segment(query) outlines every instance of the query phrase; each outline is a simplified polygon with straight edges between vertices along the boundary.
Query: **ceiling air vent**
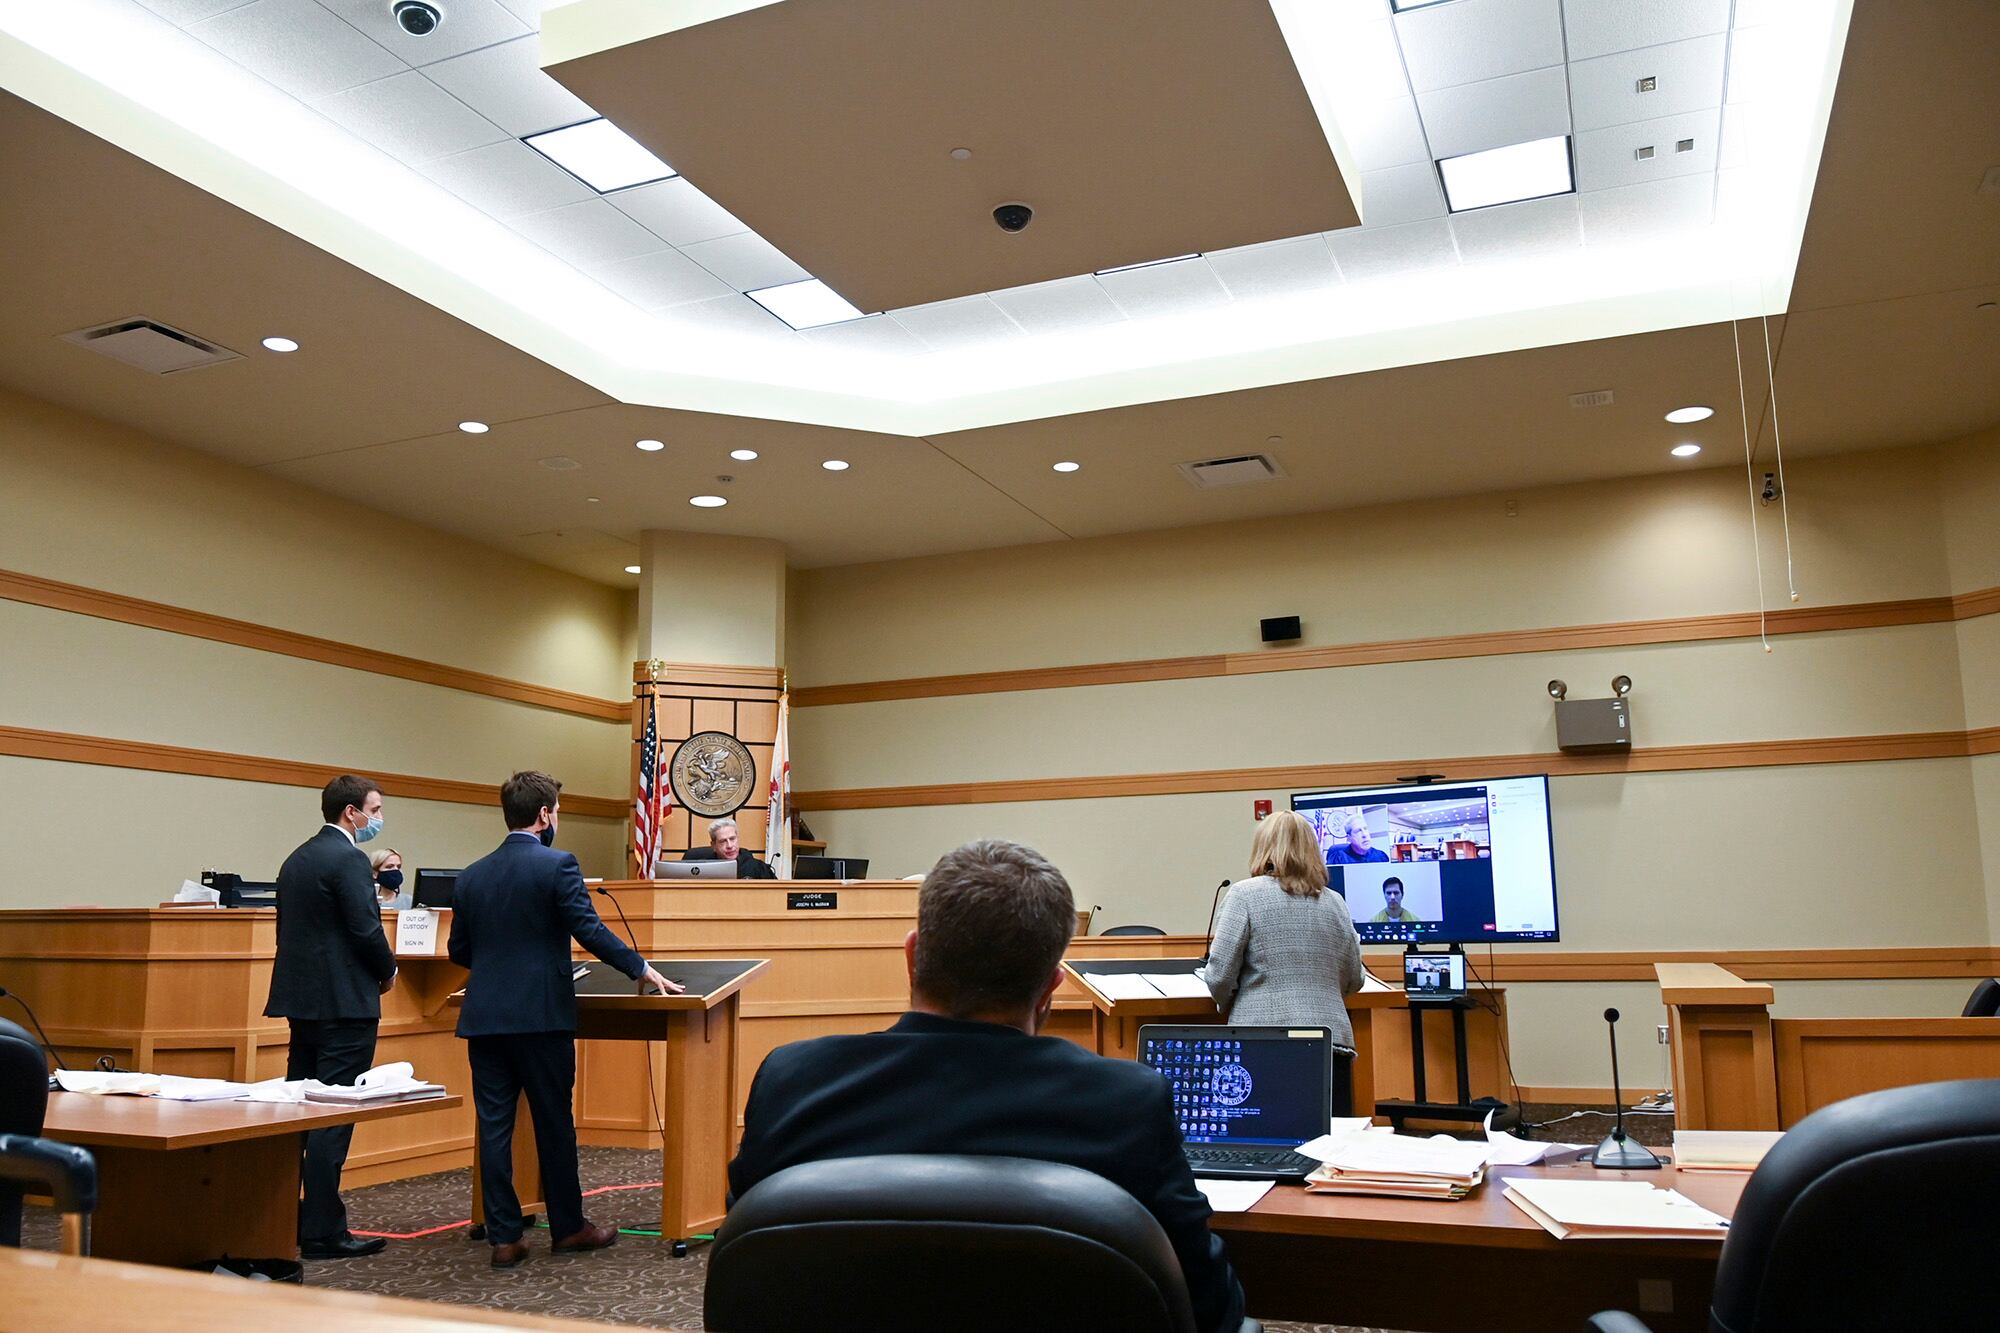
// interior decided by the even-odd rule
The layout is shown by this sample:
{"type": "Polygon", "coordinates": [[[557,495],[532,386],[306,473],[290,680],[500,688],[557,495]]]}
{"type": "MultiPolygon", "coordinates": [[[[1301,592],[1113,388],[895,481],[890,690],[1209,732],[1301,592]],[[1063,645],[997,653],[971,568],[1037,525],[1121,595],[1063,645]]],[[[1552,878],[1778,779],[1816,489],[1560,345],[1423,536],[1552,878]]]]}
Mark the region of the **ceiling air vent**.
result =
{"type": "Polygon", "coordinates": [[[238,354],[201,338],[148,319],[134,318],[63,334],[63,339],[103,354],[138,369],[157,375],[173,374],[239,359],[238,354]]]}
{"type": "Polygon", "coordinates": [[[1568,396],[1568,404],[1574,408],[1593,408],[1611,405],[1614,400],[1614,391],[1606,389],[1572,394],[1568,396]]]}
{"type": "Polygon", "coordinates": [[[1286,475],[1273,458],[1263,454],[1243,455],[1178,464],[1177,469],[1190,484],[1198,489],[1224,488],[1281,478],[1286,475]]]}

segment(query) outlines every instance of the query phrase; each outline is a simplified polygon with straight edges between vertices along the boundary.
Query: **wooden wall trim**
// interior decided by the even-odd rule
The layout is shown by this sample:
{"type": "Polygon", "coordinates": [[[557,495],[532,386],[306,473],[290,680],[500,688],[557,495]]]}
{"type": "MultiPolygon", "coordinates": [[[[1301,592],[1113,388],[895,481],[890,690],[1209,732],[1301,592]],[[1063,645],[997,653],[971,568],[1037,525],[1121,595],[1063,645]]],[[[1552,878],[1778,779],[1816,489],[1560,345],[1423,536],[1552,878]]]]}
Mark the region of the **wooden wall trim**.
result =
{"type": "MultiPolygon", "coordinates": [[[[1242,653],[1231,653],[799,687],[792,691],[793,706],[801,707],[1225,676],[1580,649],[1757,637],[1761,628],[1757,612],[1494,632],[1242,653]]],[[[1773,635],[1829,632],[1918,624],[1944,623],[2000,612],[2000,586],[1958,595],[1817,607],[1787,608],[1769,612],[1767,632],[1773,635]]]]}
{"type": "Polygon", "coordinates": [[[639,661],[633,664],[633,680],[636,687],[649,684],[744,688],[779,691],[784,689],[785,671],[780,667],[721,666],[713,664],[639,661]]]}
{"type": "MultiPolygon", "coordinates": [[[[275,784],[316,789],[343,772],[356,772],[377,781],[385,795],[471,805],[498,806],[498,785],[389,773],[365,767],[313,763],[194,749],[147,742],[0,726],[0,755],[275,784]]],[[[623,819],[630,808],[626,799],[564,793],[564,811],[575,815],[623,819]]]]}
{"type": "Polygon", "coordinates": [[[0,569],[0,597],[4,599],[432,685],[527,704],[596,720],[623,723],[629,718],[630,704],[418,659],[15,572],[0,569]]]}
{"type": "Polygon", "coordinates": [[[794,794],[794,804],[801,812],[1086,799],[1368,785],[1390,782],[1413,773],[1442,772],[1456,782],[1539,772],[1555,777],[1959,757],[2000,752],[2000,726],[1970,730],[1651,747],[1623,755],[1576,755],[1553,753],[1385,760],[1330,764],[801,791],[794,794]]]}

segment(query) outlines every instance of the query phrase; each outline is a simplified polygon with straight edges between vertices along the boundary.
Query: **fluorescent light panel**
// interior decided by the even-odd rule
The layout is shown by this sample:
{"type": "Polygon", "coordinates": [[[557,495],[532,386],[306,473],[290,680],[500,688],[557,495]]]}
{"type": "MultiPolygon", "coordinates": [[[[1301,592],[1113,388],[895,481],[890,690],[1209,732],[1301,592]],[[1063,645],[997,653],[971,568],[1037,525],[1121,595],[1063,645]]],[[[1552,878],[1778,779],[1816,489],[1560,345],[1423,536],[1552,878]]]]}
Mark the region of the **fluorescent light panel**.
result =
{"type": "Polygon", "coordinates": [[[797,331],[862,318],[864,314],[817,278],[745,293],[753,300],[797,331]]]}
{"type": "Polygon", "coordinates": [[[1568,136],[1558,136],[1441,160],[1437,163],[1450,211],[1454,213],[1574,192],[1574,180],[1568,136]]]}
{"type": "Polygon", "coordinates": [[[525,137],[523,142],[602,194],[674,177],[678,173],[609,121],[601,118],[525,137]]]}
{"type": "Polygon", "coordinates": [[[1446,1],[1444,0],[1391,0],[1392,10],[1397,13],[1406,12],[1432,6],[1446,1]]]}
{"type": "Polygon", "coordinates": [[[1201,257],[1198,251],[1166,258],[1113,267],[1095,271],[1093,276],[1102,276],[1180,262],[1201,257]]]}

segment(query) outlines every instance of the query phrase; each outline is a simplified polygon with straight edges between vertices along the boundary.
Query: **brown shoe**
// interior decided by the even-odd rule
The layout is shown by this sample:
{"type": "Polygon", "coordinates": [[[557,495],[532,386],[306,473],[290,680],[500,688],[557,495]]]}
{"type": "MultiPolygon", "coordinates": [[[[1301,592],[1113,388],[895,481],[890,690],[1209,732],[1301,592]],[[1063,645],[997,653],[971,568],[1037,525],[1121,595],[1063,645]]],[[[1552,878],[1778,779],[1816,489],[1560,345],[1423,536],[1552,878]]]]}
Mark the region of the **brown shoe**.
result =
{"type": "Polygon", "coordinates": [[[615,1228],[586,1223],[582,1229],[571,1235],[554,1241],[551,1248],[553,1253],[573,1253],[601,1249],[614,1245],[618,1239],[618,1232],[615,1228]]]}
{"type": "Polygon", "coordinates": [[[496,1269],[506,1269],[518,1266],[529,1258],[529,1249],[523,1241],[492,1246],[491,1266],[496,1269]]]}

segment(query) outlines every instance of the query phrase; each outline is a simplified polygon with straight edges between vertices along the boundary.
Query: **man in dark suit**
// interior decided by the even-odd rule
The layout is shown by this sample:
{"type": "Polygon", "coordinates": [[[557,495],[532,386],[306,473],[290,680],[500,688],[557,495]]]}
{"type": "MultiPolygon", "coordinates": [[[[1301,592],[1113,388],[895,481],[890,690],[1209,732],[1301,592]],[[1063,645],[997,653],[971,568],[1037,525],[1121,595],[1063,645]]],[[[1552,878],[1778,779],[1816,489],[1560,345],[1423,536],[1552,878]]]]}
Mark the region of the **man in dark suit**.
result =
{"type": "Polygon", "coordinates": [[[740,848],[740,833],[736,820],[726,817],[714,821],[709,825],[710,849],[691,849],[683,854],[683,860],[733,860],[738,864],[738,879],[774,880],[776,876],[770,865],[755,856],[753,852],[740,848]]]}
{"type": "Polygon", "coordinates": [[[512,1181],[512,1140],[518,1103],[524,1092],[532,1118],[554,1253],[594,1250],[616,1243],[616,1229],[590,1224],[583,1214],[572,1103],[576,1062],[576,1008],[570,940],[657,993],[681,991],[605,927],[592,906],[575,855],[552,849],[559,818],[559,783],[542,772],[516,772],[501,788],[501,802],[509,832],[497,850],[462,870],[455,883],[449,957],[470,972],[456,1032],[467,1041],[477,1119],[486,1234],[495,1268],[513,1268],[528,1258],[521,1209],[512,1181]]]}
{"type": "MultiPolygon", "coordinates": [[[[325,785],[320,801],[325,827],[288,857],[277,875],[277,947],[265,1016],[287,1018],[290,1032],[286,1079],[315,1079],[327,1084],[352,1084],[372,1064],[381,1010],[380,999],[392,986],[398,968],[383,928],[368,857],[358,847],[381,832],[383,801],[379,789],[366,779],[344,774],[325,785]]],[[[312,1131],[305,1135],[298,1231],[302,1255],[309,1260],[352,1257],[380,1252],[386,1241],[352,1236],[338,1188],[353,1132],[351,1125],[312,1131]]]]}
{"type": "Polygon", "coordinates": [[[809,1161],[879,1154],[952,1153],[1013,1156],[1070,1164],[1093,1172],[1124,1188],[1159,1220],[1185,1272],[1198,1327],[1209,1333],[1240,1327],[1245,1300],[1219,1240],[1208,1231],[1209,1208],[1186,1163],[1168,1082],[1139,1062],[1101,1058],[1061,1039],[1038,1037],[1061,979],[1059,964],[1076,924],[1071,890],[1058,870],[1030,848],[998,840],[971,843],[942,857],[920,887],[917,928],[905,940],[913,1008],[888,1032],[824,1037],[780,1047],[765,1060],[752,1083],[739,1153],[729,1168],[732,1202],[778,1170],[809,1161]]]}

